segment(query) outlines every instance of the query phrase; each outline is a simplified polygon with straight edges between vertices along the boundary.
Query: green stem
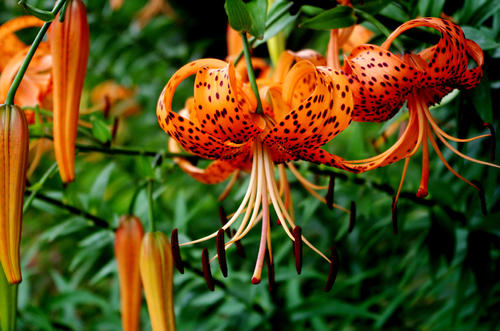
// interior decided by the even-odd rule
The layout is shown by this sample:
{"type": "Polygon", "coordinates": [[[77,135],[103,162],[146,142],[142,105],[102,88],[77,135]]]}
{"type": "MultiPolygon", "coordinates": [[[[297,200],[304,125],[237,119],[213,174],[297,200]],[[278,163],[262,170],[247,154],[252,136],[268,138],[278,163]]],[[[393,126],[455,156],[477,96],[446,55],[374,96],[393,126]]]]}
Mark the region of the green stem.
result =
{"type": "Polygon", "coordinates": [[[42,188],[48,178],[55,174],[57,170],[57,163],[54,163],[44,174],[38,182],[34,184],[30,187],[31,192],[28,198],[24,203],[23,210],[23,214],[26,213],[26,212],[31,205],[34,199],[38,193],[42,188]]]}
{"type": "Polygon", "coordinates": [[[14,331],[16,328],[16,317],[18,289],[18,284],[9,284],[5,276],[4,272],[2,268],[0,268],[0,330],[5,331],[14,331]]]}
{"type": "Polygon", "coordinates": [[[257,107],[256,112],[257,114],[261,114],[263,113],[261,100],[260,97],[257,84],[256,81],[255,75],[251,61],[251,58],[250,49],[247,37],[245,32],[242,32],[241,35],[243,43],[243,49],[245,57],[248,75],[249,82],[257,100],[257,107]]]}
{"type": "MultiPolygon", "coordinates": [[[[64,202],[45,195],[41,193],[37,193],[36,199],[40,200],[61,208],[66,210],[72,214],[84,217],[85,218],[92,222],[93,225],[99,227],[106,229],[111,228],[107,221],[99,217],[77,208],[64,202]]],[[[25,194],[30,194],[33,192],[29,189],[25,189],[25,194]]]]}
{"type": "Polygon", "coordinates": [[[152,179],[148,179],[147,186],[148,206],[149,215],[150,221],[150,232],[155,232],[156,230],[154,215],[153,208],[153,188],[154,180],[152,179]]]}
{"type": "Polygon", "coordinates": [[[140,192],[148,183],[149,182],[144,182],[138,186],[135,190],[130,202],[128,210],[128,215],[132,215],[135,213],[133,213],[135,205],[135,203],[140,192]]]}
{"type": "MultiPolygon", "coordinates": [[[[10,105],[14,105],[14,100],[15,94],[22,80],[30,62],[34,55],[39,45],[47,31],[50,25],[50,22],[46,22],[42,27],[35,38],[24,60],[13,81],[9,89],[5,102],[5,104],[10,105]]],[[[56,4],[54,8],[51,13],[56,15],[67,0],[59,0],[56,4]]]]}

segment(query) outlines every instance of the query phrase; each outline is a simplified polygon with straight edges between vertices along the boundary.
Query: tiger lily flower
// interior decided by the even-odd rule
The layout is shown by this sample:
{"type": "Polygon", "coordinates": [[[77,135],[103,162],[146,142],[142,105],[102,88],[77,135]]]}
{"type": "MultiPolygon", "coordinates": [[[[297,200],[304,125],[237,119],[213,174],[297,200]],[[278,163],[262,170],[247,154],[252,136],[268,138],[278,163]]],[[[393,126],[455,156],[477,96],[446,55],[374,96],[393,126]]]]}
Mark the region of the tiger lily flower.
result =
{"type": "Polygon", "coordinates": [[[89,30],[85,6],[81,0],[70,0],[67,5],[64,22],[59,22],[59,14],[52,23],[49,32],[49,39],[53,61],[52,71],[53,77],[54,107],[54,149],[62,181],[66,183],[73,181],[75,176],[74,171],[75,145],[80,101],[86,70],[89,51],[89,30]]]}
{"type": "Polygon", "coordinates": [[[369,45],[362,45],[355,48],[347,59],[345,71],[351,75],[350,81],[355,101],[352,117],[355,121],[379,122],[387,120],[396,114],[406,100],[408,101],[409,119],[405,130],[393,146],[377,156],[362,160],[348,161],[345,164],[356,168],[361,171],[366,171],[391,164],[405,158],[405,163],[401,182],[393,205],[393,209],[403,183],[410,157],[422,146],[422,176],[417,196],[422,197],[426,196],[429,176],[428,141],[445,166],[455,175],[479,191],[478,187],[464,178],[453,169],[444,158],[438,146],[434,135],[451,151],[469,161],[495,167],[500,166],[468,157],[449,144],[449,140],[457,142],[467,142],[488,136],[484,135],[467,139],[461,139],[450,136],[439,127],[429,110],[429,106],[440,101],[442,97],[456,88],[470,89],[478,84],[482,76],[483,54],[479,46],[474,42],[465,38],[461,29],[452,22],[437,18],[418,18],[405,23],[395,30],[381,46],[369,45]],[[391,44],[398,35],[409,29],[420,26],[430,27],[439,31],[442,36],[437,44],[416,54],[410,53],[400,57],[389,51],[391,44]],[[469,56],[476,62],[477,66],[469,69],[468,64],[469,56]]]}
{"type": "Polygon", "coordinates": [[[139,267],[139,261],[141,245],[144,232],[140,219],[135,216],[123,216],[120,220],[120,224],[115,234],[115,242],[114,247],[116,260],[117,260],[120,285],[121,309],[122,326],[125,331],[139,330],[141,299],[141,281],[139,267]]]}
{"type": "Polygon", "coordinates": [[[140,272],[153,331],[176,331],[173,301],[173,259],[169,242],[163,233],[159,232],[148,232],[143,239],[140,254],[140,272]]]}
{"type": "MultiPolygon", "coordinates": [[[[23,16],[11,20],[0,26],[0,102],[4,102],[11,84],[15,76],[23,62],[29,47],[19,40],[14,33],[26,28],[41,27],[44,22],[32,16],[23,16]]],[[[47,97],[51,90],[51,76],[50,69],[52,64],[52,60],[47,43],[42,42],[39,46],[18,89],[14,100],[15,104],[21,107],[39,105],[46,106],[50,106],[50,101],[47,97]]]]}
{"type": "Polygon", "coordinates": [[[28,160],[29,137],[28,126],[24,113],[18,106],[0,105],[0,262],[8,282],[12,284],[18,283],[22,281],[20,266],[20,247],[24,193],[28,160]]]}
{"type": "MultiPolygon", "coordinates": [[[[240,169],[250,169],[250,183],[242,202],[223,227],[224,232],[241,217],[241,221],[234,236],[218,250],[218,257],[237,241],[241,239],[261,221],[262,225],[261,238],[252,283],[260,283],[266,249],[272,264],[269,204],[273,207],[286,234],[295,242],[303,242],[328,261],[332,262],[304,237],[282,201],[275,178],[274,165],[300,159],[351,170],[342,165],[342,159],[320,148],[349,125],[353,106],[352,96],[345,75],[326,67],[318,66],[307,60],[300,60],[284,74],[285,79],[279,83],[260,87],[264,114],[255,113],[257,101],[249,86],[238,75],[233,65],[216,59],[202,59],[187,64],[175,73],[165,87],[158,101],[157,114],[159,124],[183,149],[203,158],[221,161],[240,169]],[[188,116],[173,111],[171,104],[176,87],[187,77],[196,74],[193,100],[188,107],[188,116]]],[[[218,236],[219,231],[207,236],[181,245],[188,245],[201,242],[218,236]]]]}

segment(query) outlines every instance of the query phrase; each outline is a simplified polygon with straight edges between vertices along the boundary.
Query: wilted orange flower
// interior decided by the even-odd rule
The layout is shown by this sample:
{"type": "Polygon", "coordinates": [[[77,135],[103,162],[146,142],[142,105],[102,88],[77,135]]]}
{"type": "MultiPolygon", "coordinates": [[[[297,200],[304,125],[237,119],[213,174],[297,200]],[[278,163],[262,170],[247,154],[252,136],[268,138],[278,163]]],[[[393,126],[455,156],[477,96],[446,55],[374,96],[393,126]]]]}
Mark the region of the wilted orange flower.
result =
{"type": "Polygon", "coordinates": [[[54,82],[54,127],[54,149],[62,181],[66,183],[74,181],[74,168],[75,146],[81,93],[85,76],[89,51],[89,30],[85,6],[81,0],[70,0],[67,5],[64,22],[59,22],[59,14],[51,24],[49,38],[53,60],[52,70],[54,82]]]}
{"type": "Polygon", "coordinates": [[[467,139],[459,139],[446,134],[438,125],[429,111],[429,106],[440,101],[442,97],[456,88],[468,89],[476,86],[482,77],[483,53],[476,43],[465,38],[461,29],[452,22],[437,18],[418,18],[405,23],[395,30],[381,46],[369,45],[362,45],[355,48],[346,60],[346,72],[352,75],[351,81],[355,102],[353,120],[378,122],[388,120],[400,109],[404,102],[408,100],[409,120],[405,131],[393,146],[386,151],[374,157],[345,163],[362,171],[366,171],[405,159],[403,174],[398,194],[403,182],[410,157],[422,146],[422,179],[417,195],[423,198],[426,194],[429,175],[428,152],[428,140],[444,164],[453,174],[479,190],[477,186],[468,181],[451,168],[441,153],[436,141],[434,135],[454,153],[470,161],[491,166],[499,167],[493,164],[471,158],[456,150],[448,141],[468,142],[488,135],[467,139]],[[421,26],[431,27],[441,32],[441,38],[437,44],[418,53],[399,56],[389,51],[390,45],[397,36],[406,30],[421,26]],[[473,68],[468,68],[469,55],[478,65],[473,68]]]}
{"type": "Polygon", "coordinates": [[[139,329],[141,300],[142,295],[140,274],[139,267],[139,262],[142,239],[144,235],[144,231],[140,219],[135,216],[123,216],[120,220],[120,224],[115,234],[115,256],[117,261],[120,284],[121,311],[122,323],[122,327],[124,331],[131,331],[139,329]]]}
{"type": "Polygon", "coordinates": [[[22,280],[20,266],[20,246],[24,192],[28,162],[29,135],[27,122],[23,111],[18,106],[2,105],[0,107],[0,261],[9,284],[18,283],[22,280]]]}
{"type": "Polygon", "coordinates": [[[140,271],[145,293],[148,309],[153,331],[171,331],[176,330],[175,323],[175,318],[173,302],[173,260],[170,245],[164,234],[160,232],[150,232],[145,235],[143,239],[140,255],[140,271]]]}

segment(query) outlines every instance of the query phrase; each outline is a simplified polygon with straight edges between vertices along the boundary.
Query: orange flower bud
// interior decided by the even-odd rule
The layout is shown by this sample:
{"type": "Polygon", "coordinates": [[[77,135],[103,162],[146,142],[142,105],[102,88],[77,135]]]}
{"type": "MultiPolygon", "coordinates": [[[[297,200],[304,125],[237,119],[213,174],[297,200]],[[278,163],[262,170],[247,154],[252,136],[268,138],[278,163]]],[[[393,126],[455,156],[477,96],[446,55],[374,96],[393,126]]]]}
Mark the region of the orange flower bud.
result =
{"type": "Polygon", "coordinates": [[[170,245],[165,235],[160,232],[150,232],[144,236],[141,249],[140,264],[140,270],[153,331],[167,331],[176,330],[173,302],[173,293],[172,289],[173,279],[173,260],[170,245]]]}
{"type": "Polygon", "coordinates": [[[141,297],[141,282],[139,268],[139,260],[141,244],[144,233],[143,227],[139,218],[135,216],[123,216],[120,220],[120,225],[116,231],[115,244],[115,254],[118,266],[118,270],[120,285],[121,308],[122,326],[124,331],[129,331],[138,330],[140,317],[141,297]]]}
{"type": "Polygon", "coordinates": [[[74,166],[75,148],[80,100],[86,71],[89,49],[89,30],[85,6],[81,0],[69,0],[66,11],[64,22],[59,22],[59,15],[51,25],[49,38],[53,60],[53,101],[54,121],[53,125],[55,154],[62,181],[66,183],[74,181],[74,166]]]}
{"type": "Polygon", "coordinates": [[[27,167],[28,165],[29,135],[28,126],[24,112],[18,106],[2,105],[0,107],[0,261],[7,279],[9,283],[13,284],[21,281],[20,261],[19,257],[21,233],[23,202],[27,167]]]}

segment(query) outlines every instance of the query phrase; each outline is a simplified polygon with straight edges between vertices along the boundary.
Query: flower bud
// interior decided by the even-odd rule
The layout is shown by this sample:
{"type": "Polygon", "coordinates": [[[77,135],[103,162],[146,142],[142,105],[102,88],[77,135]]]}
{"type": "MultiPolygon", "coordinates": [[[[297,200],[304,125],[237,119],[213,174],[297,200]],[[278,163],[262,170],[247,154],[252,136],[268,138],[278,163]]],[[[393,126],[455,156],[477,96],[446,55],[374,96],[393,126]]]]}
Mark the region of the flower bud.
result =
{"type": "Polygon", "coordinates": [[[53,119],[54,145],[56,160],[58,164],[61,178],[65,184],[74,180],[74,169],[75,147],[80,101],[87,65],[89,50],[89,30],[85,6],[81,0],[70,0],[67,5],[64,22],[59,22],[59,14],[51,25],[49,38],[53,60],[53,106],[54,115],[53,119]]]}
{"type": "Polygon", "coordinates": [[[173,282],[173,260],[170,245],[165,235],[160,232],[150,232],[144,236],[141,249],[140,264],[140,270],[153,331],[171,331],[176,329],[173,302],[173,292],[172,288],[173,282]]]}
{"type": "Polygon", "coordinates": [[[142,239],[144,235],[143,227],[139,218],[135,216],[123,216],[120,220],[120,225],[116,231],[114,248],[117,262],[120,285],[121,309],[122,327],[124,331],[133,331],[138,329],[140,318],[141,297],[142,293],[141,288],[141,282],[139,268],[139,259],[142,239]]]}
{"type": "Polygon", "coordinates": [[[21,282],[20,260],[19,256],[20,246],[23,204],[26,174],[28,164],[29,136],[28,126],[24,112],[18,106],[6,105],[1,105],[0,108],[0,261],[4,271],[7,281],[12,284],[21,282]]]}

